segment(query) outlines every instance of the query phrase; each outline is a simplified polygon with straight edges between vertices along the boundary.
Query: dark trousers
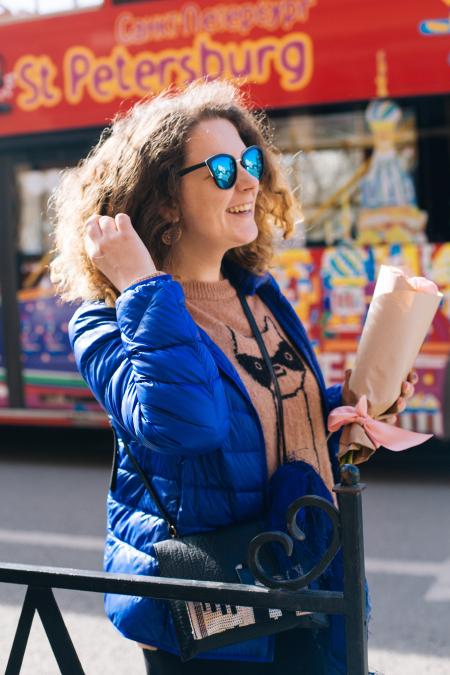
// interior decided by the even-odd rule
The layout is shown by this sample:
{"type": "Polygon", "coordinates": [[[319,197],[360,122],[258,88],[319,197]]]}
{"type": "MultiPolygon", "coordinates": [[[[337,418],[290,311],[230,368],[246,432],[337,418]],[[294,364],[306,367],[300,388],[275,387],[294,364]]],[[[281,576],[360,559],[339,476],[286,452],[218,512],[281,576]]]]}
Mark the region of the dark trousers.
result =
{"type": "Polygon", "coordinates": [[[317,645],[311,630],[305,629],[293,629],[275,636],[275,659],[273,663],[260,663],[236,661],[193,659],[183,664],[178,657],[161,650],[155,651],[143,649],[147,675],[292,675],[321,675],[325,672],[321,650],[317,645]]]}

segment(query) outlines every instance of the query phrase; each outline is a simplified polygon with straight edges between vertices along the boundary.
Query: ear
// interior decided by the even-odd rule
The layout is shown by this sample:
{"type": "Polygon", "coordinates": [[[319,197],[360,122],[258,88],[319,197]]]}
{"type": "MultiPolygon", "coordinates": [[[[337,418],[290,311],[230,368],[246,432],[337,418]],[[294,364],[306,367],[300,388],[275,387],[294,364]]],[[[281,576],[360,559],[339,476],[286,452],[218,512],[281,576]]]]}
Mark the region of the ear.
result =
{"type": "Polygon", "coordinates": [[[168,223],[178,223],[180,219],[178,211],[175,207],[163,206],[160,209],[160,214],[164,220],[168,223]]]}

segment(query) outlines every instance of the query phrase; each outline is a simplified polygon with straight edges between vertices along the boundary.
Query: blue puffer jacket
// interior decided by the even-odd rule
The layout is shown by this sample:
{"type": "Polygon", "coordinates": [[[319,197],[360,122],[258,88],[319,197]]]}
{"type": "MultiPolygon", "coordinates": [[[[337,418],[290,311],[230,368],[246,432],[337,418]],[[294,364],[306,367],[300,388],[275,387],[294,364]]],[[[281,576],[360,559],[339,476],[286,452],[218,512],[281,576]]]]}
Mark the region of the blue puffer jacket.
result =
{"type": "MultiPolygon", "coordinates": [[[[239,376],[231,362],[203,330],[196,325],[186,309],[182,287],[167,274],[132,285],[117,299],[116,310],[101,303],[83,304],[70,321],[70,337],[79,370],[98,400],[109,414],[119,440],[119,461],[116,485],[108,494],[108,529],[105,553],[105,570],[112,572],[159,575],[152,544],[168,537],[168,528],[125,453],[122,440],[126,441],[146,474],[181,535],[213,529],[261,516],[267,495],[268,481],[263,433],[257,413],[239,376]]],[[[326,388],[318,364],[301,323],[271,275],[257,277],[228,262],[224,273],[247,294],[258,293],[308,363],[319,383],[325,413],[340,404],[341,387],[326,388]]],[[[177,644],[166,602],[145,598],[107,595],[105,601],[107,614],[122,634],[133,640],[177,653],[177,644]]],[[[273,638],[261,638],[206,653],[204,658],[258,661],[273,660],[273,638]]],[[[336,446],[330,449],[334,473],[337,480],[336,446]]]]}

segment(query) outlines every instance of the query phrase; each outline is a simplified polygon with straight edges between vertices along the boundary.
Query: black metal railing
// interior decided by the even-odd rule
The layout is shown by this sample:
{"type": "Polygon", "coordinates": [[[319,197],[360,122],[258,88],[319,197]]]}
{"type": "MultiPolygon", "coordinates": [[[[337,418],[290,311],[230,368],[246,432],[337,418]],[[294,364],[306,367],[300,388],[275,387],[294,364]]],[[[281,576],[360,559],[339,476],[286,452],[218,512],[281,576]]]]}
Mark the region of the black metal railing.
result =
{"type": "MultiPolygon", "coordinates": [[[[294,502],[287,513],[288,529],[294,537],[301,538],[301,533],[295,530],[295,515],[302,506],[315,506],[324,509],[332,519],[333,527],[332,540],[327,551],[314,569],[299,579],[283,582],[270,578],[262,578],[265,586],[258,586],[95,572],[82,570],[0,563],[0,583],[26,585],[27,589],[8,662],[5,675],[19,675],[34,615],[38,612],[62,675],[85,675],[53,593],[54,588],[166,599],[172,599],[261,608],[345,615],[347,670],[348,675],[368,675],[366,605],[361,492],[365,486],[359,483],[359,470],[350,464],[341,469],[341,483],[334,488],[338,503],[338,509],[317,497],[304,497],[294,502]],[[343,555],[344,577],[344,592],[305,589],[304,587],[323,572],[341,545],[343,555]]],[[[264,574],[258,565],[259,546],[273,539],[272,533],[264,533],[250,550],[251,566],[257,577],[264,574]]]]}

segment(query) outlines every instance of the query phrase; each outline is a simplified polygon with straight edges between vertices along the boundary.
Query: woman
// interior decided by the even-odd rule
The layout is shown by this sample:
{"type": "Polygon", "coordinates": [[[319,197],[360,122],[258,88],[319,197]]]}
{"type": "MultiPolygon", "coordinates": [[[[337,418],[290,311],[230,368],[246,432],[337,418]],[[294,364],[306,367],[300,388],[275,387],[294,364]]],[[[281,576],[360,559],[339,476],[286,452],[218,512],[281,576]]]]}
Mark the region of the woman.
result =
{"type": "MultiPolygon", "coordinates": [[[[261,516],[270,477],[282,461],[303,460],[313,467],[329,491],[337,479],[336,442],[327,447],[325,420],[330,409],[349,399],[348,386],[341,398],[341,386],[326,389],[317,362],[299,320],[267,270],[271,261],[273,229],[278,227],[285,238],[293,230],[293,199],[281,176],[277,160],[262,123],[246,109],[236,89],[227,82],[195,83],[182,93],[167,93],[135,106],[125,117],[118,119],[79,168],[65,177],[55,201],[57,217],[56,241],[58,253],[51,270],[64,300],[89,300],[76,311],[70,325],[70,336],[79,370],[110,418],[119,443],[118,473],[108,497],[108,533],[105,555],[106,571],[158,575],[152,544],[169,537],[167,525],[124,451],[125,442],[145,472],[181,535],[214,529],[261,516]],[[276,398],[236,289],[245,295],[269,351],[282,399],[282,425],[276,398]]],[[[304,673],[323,673],[319,652],[308,632],[292,631],[276,639],[264,638],[217,650],[184,665],[179,661],[173,626],[165,603],[149,599],[107,595],[106,612],[123,635],[151,649],[144,650],[148,673],[208,673],[213,658],[215,673],[296,673],[300,662],[304,673]]],[[[412,385],[407,383],[403,394],[411,394],[412,385]]],[[[405,406],[400,397],[395,409],[405,406]]]]}

